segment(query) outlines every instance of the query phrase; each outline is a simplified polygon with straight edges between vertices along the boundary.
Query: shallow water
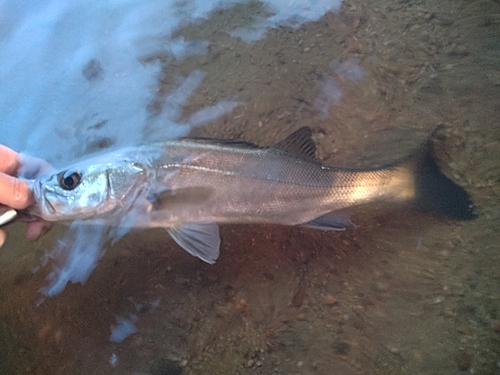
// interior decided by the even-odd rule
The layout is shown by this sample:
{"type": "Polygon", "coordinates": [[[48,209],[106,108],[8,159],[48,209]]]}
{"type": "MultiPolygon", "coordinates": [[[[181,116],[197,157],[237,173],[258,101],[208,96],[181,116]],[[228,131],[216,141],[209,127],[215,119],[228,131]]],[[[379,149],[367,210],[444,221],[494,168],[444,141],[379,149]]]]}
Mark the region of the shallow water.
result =
{"type": "MultiPolygon", "coordinates": [[[[176,54],[169,43],[140,44],[149,53],[155,50],[154,65],[136,62],[145,50],[135,48],[127,59],[102,52],[102,62],[121,58],[130,78],[125,84],[117,75],[105,76],[89,91],[58,101],[62,94],[53,86],[41,102],[31,85],[37,75],[21,74],[8,100],[1,99],[2,122],[20,125],[5,132],[2,142],[60,164],[96,149],[131,144],[125,133],[135,140],[182,134],[193,127],[191,134],[220,138],[239,138],[269,146],[305,124],[312,128],[318,147],[317,157],[325,163],[340,166],[374,166],[390,162],[414,150],[437,125],[444,124],[446,130],[436,151],[444,171],[471,193],[480,213],[475,221],[459,223],[400,207],[362,207],[354,211],[352,218],[359,228],[341,233],[272,226],[222,226],[221,257],[212,267],[182,251],[162,230],[133,231],[107,250],[84,284],[68,284],[60,294],[47,298],[39,291],[48,286],[47,276],[61,263],[49,256],[67,229],[58,226],[36,243],[25,242],[21,224],[11,228],[8,244],[0,251],[0,374],[406,374],[497,374],[500,370],[499,208],[500,182],[500,105],[500,8],[497,1],[458,2],[365,2],[345,0],[336,13],[335,7],[303,24],[275,21],[272,10],[258,2],[219,4],[213,13],[190,1],[183,9],[191,21],[169,26],[151,22],[151,33],[172,40],[196,41],[190,53],[176,54]],[[199,111],[214,108],[207,116],[214,120],[200,128],[199,111]],[[220,110],[212,106],[230,100],[240,105],[220,110]],[[25,144],[21,135],[31,133],[35,134],[25,144]],[[260,40],[248,43],[258,32],[263,34],[260,40]],[[167,131],[159,125],[163,122],[173,126],[167,131]],[[126,96],[113,96],[127,87],[126,96]]],[[[82,78],[82,67],[76,63],[73,76],[65,59],[55,59],[60,70],[44,84],[58,76],[82,78]]],[[[105,9],[81,10],[83,26],[91,28],[105,9]]],[[[110,28],[118,38],[124,28],[110,28]]],[[[113,15],[120,6],[110,4],[113,15]]],[[[18,74],[14,64],[8,75],[18,74]]]]}

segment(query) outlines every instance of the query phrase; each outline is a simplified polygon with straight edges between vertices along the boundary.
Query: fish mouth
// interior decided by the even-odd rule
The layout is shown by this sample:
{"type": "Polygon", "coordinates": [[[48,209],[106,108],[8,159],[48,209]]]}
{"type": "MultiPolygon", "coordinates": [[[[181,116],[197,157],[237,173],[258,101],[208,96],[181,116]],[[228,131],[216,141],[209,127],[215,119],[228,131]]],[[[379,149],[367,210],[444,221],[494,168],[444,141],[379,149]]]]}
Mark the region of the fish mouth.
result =
{"type": "Polygon", "coordinates": [[[56,213],[56,211],[48,199],[47,199],[46,195],[52,193],[44,187],[42,181],[37,181],[33,186],[33,194],[38,205],[43,217],[43,212],[47,212],[48,214],[52,215],[56,213]]]}

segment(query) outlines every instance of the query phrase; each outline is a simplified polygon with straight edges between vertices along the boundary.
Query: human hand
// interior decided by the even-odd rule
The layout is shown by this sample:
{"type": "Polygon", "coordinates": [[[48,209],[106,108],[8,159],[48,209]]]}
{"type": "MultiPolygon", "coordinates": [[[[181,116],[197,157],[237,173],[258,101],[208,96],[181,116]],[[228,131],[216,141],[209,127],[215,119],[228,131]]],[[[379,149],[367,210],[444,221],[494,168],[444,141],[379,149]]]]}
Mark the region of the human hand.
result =
{"type": "MultiPolygon", "coordinates": [[[[35,202],[34,200],[29,182],[17,177],[21,168],[31,171],[40,171],[46,169],[48,164],[38,159],[30,157],[23,156],[7,147],[0,144],[0,205],[20,210],[28,207],[35,202]]],[[[49,227],[48,223],[40,220],[31,222],[27,225],[26,236],[28,240],[35,240],[47,231],[49,227]]],[[[4,243],[7,237],[5,230],[0,230],[0,248],[4,243]]]]}

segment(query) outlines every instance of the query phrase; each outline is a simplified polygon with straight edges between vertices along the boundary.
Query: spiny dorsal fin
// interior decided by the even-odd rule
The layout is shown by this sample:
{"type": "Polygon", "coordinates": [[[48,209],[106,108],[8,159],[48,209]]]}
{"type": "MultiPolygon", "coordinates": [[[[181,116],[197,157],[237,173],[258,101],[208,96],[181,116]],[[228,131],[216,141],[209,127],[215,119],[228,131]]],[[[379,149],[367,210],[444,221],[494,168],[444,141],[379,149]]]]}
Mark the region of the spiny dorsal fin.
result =
{"type": "Polygon", "coordinates": [[[309,127],[304,126],[288,136],[288,137],[276,144],[273,148],[280,150],[299,157],[316,160],[315,158],[316,146],[314,142],[311,137],[312,133],[309,127]]]}

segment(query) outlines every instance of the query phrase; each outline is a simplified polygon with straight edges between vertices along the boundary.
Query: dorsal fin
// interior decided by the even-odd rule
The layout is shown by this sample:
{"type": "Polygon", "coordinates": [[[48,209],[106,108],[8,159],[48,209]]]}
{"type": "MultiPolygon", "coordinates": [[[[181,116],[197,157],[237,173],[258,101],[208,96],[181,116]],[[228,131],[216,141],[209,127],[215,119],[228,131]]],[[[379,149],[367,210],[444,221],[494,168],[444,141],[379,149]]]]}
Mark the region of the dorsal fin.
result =
{"type": "Polygon", "coordinates": [[[315,158],[316,146],[314,142],[311,137],[312,133],[309,127],[304,126],[293,133],[283,140],[277,143],[273,148],[283,151],[292,155],[308,159],[316,160],[315,158]]]}

